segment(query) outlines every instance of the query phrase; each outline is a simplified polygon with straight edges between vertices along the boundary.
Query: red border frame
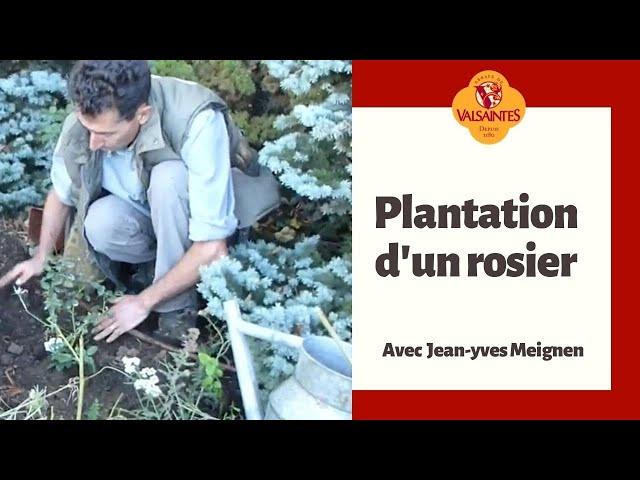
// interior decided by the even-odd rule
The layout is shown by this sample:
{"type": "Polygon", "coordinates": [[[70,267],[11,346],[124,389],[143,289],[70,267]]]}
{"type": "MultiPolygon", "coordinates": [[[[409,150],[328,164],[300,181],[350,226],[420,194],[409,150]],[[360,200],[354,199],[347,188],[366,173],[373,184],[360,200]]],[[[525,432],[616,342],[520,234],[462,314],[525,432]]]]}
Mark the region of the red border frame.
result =
{"type": "Polygon", "coordinates": [[[638,259],[633,254],[636,228],[634,224],[635,206],[633,198],[636,180],[640,178],[640,168],[634,154],[634,142],[640,135],[640,98],[637,82],[640,77],[640,61],[419,61],[353,61],[353,107],[449,107],[458,90],[468,85],[473,75],[483,70],[496,70],[503,74],[512,86],[522,93],[528,107],[582,107],[609,106],[612,110],[612,152],[611,273],[612,387],[611,391],[353,391],[353,419],[640,419],[640,353],[636,344],[640,338],[640,327],[633,301],[635,273],[638,269],[638,259]]]}

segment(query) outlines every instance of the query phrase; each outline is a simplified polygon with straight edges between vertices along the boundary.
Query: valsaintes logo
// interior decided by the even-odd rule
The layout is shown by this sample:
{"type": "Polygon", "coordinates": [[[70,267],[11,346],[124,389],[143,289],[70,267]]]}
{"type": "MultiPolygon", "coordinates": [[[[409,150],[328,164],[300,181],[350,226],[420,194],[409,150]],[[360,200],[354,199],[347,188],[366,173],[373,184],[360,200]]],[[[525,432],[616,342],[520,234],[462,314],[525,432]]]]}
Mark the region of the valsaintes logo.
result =
{"type": "Polygon", "coordinates": [[[500,102],[502,98],[502,88],[499,84],[492,82],[484,82],[476,87],[476,99],[479,105],[488,108],[493,108],[497,106],[500,102]]]}
{"type": "Polygon", "coordinates": [[[483,144],[494,144],[504,139],[510,128],[518,124],[523,118],[526,108],[524,97],[515,89],[511,87],[503,75],[495,71],[488,70],[479,73],[472,78],[468,86],[459,91],[453,101],[452,107],[454,116],[459,123],[468,129],[474,138],[483,144]]]}

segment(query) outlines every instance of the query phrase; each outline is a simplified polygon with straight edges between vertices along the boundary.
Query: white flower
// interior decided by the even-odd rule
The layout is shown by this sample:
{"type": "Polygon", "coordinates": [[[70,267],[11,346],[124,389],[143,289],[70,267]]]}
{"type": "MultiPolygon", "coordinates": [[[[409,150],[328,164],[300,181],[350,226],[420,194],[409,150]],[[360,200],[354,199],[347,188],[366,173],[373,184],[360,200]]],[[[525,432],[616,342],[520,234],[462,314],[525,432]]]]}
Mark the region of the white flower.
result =
{"type": "Polygon", "coordinates": [[[147,388],[148,382],[146,379],[138,379],[134,381],[134,388],[137,390],[143,390],[147,388]]]}
{"type": "Polygon", "coordinates": [[[161,389],[156,385],[151,385],[153,386],[148,387],[146,391],[146,394],[152,398],[156,398],[160,396],[162,393],[161,389]]]}
{"type": "Polygon", "coordinates": [[[162,391],[158,385],[159,379],[154,368],[147,367],[137,370],[140,365],[140,359],[136,357],[123,357],[122,361],[125,366],[125,372],[128,374],[133,374],[137,377],[134,381],[133,385],[136,390],[141,390],[148,396],[152,398],[158,398],[162,393],[162,391]]]}
{"type": "Polygon", "coordinates": [[[44,347],[46,351],[52,353],[56,352],[63,347],[64,343],[62,339],[58,337],[54,337],[44,342],[44,347]]]}
{"type": "Polygon", "coordinates": [[[153,376],[152,378],[148,379],[139,379],[134,382],[134,388],[137,390],[141,390],[147,395],[153,398],[156,398],[162,394],[161,390],[156,384],[159,380],[157,376],[153,376]]]}
{"type": "Polygon", "coordinates": [[[130,374],[136,372],[140,364],[140,359],[136,357],[129,357],[125,356],[122,358],[122,362],[124,365],[124,369],[125,373],[130,374]]]}

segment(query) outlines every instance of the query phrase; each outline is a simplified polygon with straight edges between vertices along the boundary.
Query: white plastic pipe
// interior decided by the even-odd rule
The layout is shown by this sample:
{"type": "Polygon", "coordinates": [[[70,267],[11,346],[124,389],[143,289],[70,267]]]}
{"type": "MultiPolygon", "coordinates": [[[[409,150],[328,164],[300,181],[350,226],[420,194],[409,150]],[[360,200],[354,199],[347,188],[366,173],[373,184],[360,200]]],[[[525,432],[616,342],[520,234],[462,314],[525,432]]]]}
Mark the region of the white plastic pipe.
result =
{"type": "Polygon", "coordinates": [[[239,306],[236,300],[224,301],[224,307],[234,359],[238,380],[245,412],[246,419],[251,420],[260,420],[263,418],[261,410],[255,373],[251,354],[246,340],[239,327],[242,323],[246,323],[241,318],[239,306]]]}
{"type": "Polygon", "coordinates": [[[235,327],[244,334],[273,343],[282,344],[297,349],[301,347],[303,342],[303,338],[298,336],[277,331],[238,319],[235,327]]]}

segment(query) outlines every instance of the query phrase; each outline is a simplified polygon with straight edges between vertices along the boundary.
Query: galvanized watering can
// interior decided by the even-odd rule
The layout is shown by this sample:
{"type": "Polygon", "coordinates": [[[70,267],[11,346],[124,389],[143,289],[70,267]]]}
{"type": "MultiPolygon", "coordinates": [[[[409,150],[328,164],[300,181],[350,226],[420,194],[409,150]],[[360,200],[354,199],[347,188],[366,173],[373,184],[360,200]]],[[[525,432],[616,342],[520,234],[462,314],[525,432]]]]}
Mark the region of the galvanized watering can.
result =
{"type": "Polygon", "coordinates": [[[350,420],[352,407],[352,388],[351,345],[328,337],[320,336],[310,336],[305,338],[280,332],[256,325],[242,320],[237,300],[228,300],[224,305],[234,359],[245,412],[245,417],[250,420],[274,420],[278,419],[293,420],[311,419],[340,420],[350,420]],[[245,335],[299,349],[299,359],[293,374],[270,393],[264,416],[263,417],[252,358],[245,335]]]}

